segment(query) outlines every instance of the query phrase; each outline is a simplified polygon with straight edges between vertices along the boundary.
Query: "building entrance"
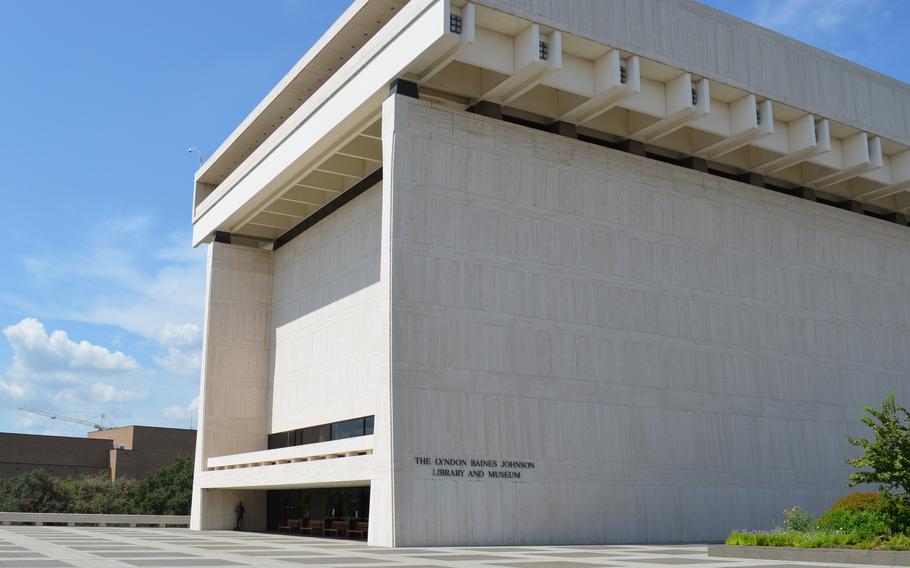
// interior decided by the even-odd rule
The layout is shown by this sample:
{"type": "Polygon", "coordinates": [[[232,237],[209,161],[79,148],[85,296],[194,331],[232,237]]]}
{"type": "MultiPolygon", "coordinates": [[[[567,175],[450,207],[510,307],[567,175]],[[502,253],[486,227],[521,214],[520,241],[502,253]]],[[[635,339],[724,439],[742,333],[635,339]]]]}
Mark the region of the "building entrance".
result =
{"type": "Polygon", "coordinates": [[[361,487],[342,487],[271,490],[267,491],[267,529],[271,531],[334,537],[367,538],[368,528],[370,486],[361,487]]]}

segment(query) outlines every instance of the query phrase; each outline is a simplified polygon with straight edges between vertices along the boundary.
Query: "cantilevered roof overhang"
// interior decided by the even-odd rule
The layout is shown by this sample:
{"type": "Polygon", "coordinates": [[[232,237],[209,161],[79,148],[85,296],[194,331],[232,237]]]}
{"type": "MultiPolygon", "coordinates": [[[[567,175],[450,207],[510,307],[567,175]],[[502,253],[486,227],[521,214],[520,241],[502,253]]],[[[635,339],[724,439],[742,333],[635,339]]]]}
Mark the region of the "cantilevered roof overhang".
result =
{"type": "Polygon", "coordinates": [[[419,85],[420,97],[465,110],[483,101],[528,124],[565,124],[581,138],[612,143],[635,141],[653,155],[672,160],[694,159],[724,175],[757,175],[786,190],[807,188],[828,200],[882,215],[910,213],[910,87],[758,27],[709,10],[693,2],[667,3],[645,0],[605,15],[603,5],[624,6],[628,3],[598,3],[591,0],[517,2],[512,0],[367,0],[356,2],[197,173],[193,244],[209,241],[217,230],[248,236],[266,246],[382,165],[380,107],[391,81],[402,77],[419,85]],[[730,38],[722,33],[711,36],[711,18],[737,25],[745,45],[755,44],[755,54],[741,46],[735,52],[754,73],[753,81],[731,68],[729,81],[718,71],[723,65],[705,62],[712,49],[729,47],[730,38]],[[657,33],[673,9],[686,9],[707,21],[681,22],[678,30],[697,35],[686,39],[630,38],[630,28],[657,33]],[[781,41],[803,68],[817,61],[814,78],[794,73],[786,60],[769,59],[767,41],[781,41]],[[816,90],[837,79],[829,88],[853,89],[845,94],[811,96],[811,91],[783,88],[779,78],[814,83],[816,90]],[[605,29],[625,29],[613,44],[590,20],[613,18],[605,29]],[[873,130],[870,126],[883,125],[882,112],[902,123],[873,130]],[[662,24],[635,20],[645,13],[659,14],[662,24]],[[671,48],[691,40],[691,53],[677,53],[671,48]],[[362,47],[350,38],[372,33],[362,47]],[[830,107],[839,100],[849,102],[850,110],[830,107]],[[875,108],[872,101],[892,101],[889,108],[875,108]]]}
{"type": "Polygon", "coordinates": [[[218,185],[339,69],[360,49],[406,4],[408,0],[356,0],[279,82],[208,159],[197,172],[196,181],[213,187],[218,185]]]}

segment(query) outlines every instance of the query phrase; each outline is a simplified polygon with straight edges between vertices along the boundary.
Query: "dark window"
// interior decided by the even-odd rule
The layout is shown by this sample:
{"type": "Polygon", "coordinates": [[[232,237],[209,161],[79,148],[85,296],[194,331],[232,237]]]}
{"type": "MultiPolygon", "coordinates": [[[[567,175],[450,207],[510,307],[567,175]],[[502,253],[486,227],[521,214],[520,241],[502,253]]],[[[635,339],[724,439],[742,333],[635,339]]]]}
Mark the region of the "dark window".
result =
{"type": "Polygon", "coordinates": [[[285,432],[278,433],[272,434],[268,436],[268,449],[274,449],[286,447],[288,446],[288,434],[289,433],[285,432]]]}
{"type": "Polygon", "coordinates": [[[302,435],[301,438],[301,444],[308,444],[320,442],[319,437],[318,427],[312,428],[305,428],[301,430],[302,435]]]}
{"type": "Polygon", "coordinates": [[[309,444],[373,434],[374,426],[374,416],[369,416],[360,418],[283,432],[268,435],[268,448],[272,449],[309,444]]]}
{"type": "Polygon", "coordinates": [[[318,427],[319,442],[331,441],[331,424],[325,424],[318,427]]]}
{"type": "Polygon", "coordinates": [[[333,440],[350,438],[364,435],[364,419],[362,418],[334,423],[331,426],[331,439],[333,440]]]}

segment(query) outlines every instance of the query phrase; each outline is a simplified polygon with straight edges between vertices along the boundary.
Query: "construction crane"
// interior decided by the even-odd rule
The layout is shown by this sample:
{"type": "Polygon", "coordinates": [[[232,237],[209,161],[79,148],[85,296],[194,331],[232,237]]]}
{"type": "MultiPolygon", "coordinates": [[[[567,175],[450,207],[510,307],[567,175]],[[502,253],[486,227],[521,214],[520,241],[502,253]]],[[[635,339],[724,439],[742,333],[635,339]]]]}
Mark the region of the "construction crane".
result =
{"type": "Polygon", "coordinates": [[[92,427],[99,431],[105,430],[113,428],[113,426],[105,426],[104,422],[108,416],[102,412],[100,415],[100,419],[97,423],[89,420],[85,420],[60,414],[27,407],[19,407],[18,410],[38,415],[44,416],[48,418],[92,427]]]}

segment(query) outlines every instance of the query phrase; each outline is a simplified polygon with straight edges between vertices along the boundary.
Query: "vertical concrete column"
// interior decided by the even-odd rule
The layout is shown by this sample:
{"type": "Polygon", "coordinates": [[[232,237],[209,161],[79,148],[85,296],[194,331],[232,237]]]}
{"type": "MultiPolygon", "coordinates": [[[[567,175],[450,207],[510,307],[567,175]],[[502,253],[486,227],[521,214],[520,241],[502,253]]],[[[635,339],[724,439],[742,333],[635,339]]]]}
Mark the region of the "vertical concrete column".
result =
{"type": "Polygon", "coordinates": [[[242,499],[246,510],[245,529],[265,529],[265,492],[208,490],[200,488],[200,478],[207,459],[215,456],[267,449],[270,348],[274,259],[273,252],[216,242],[209,245],[208,258],[204,336],[193,498],[191,516],[191,530],[233,528],[235,503],[242,499]]]}
{"type": "Polygon", "coordinates": [[[394,143],[395,101],[406,96],[392,93],[384,102],[382,108],[382,144],[383,166],[382,197],[382,218],[380,252],[380,284],[386,303],[386,308],[389,315],[386,328],[380,339],[385,344],[381,347],[386,354],[381,367],[375,370],[380,386],[374,422],[374,473],[371,479],[370,502],[370,531],[368,535],[369,545],[395,547],[393,463],[393,428],[391,366],[391,274],[393,199],[392,177],[394,170],[394,143]]]}

